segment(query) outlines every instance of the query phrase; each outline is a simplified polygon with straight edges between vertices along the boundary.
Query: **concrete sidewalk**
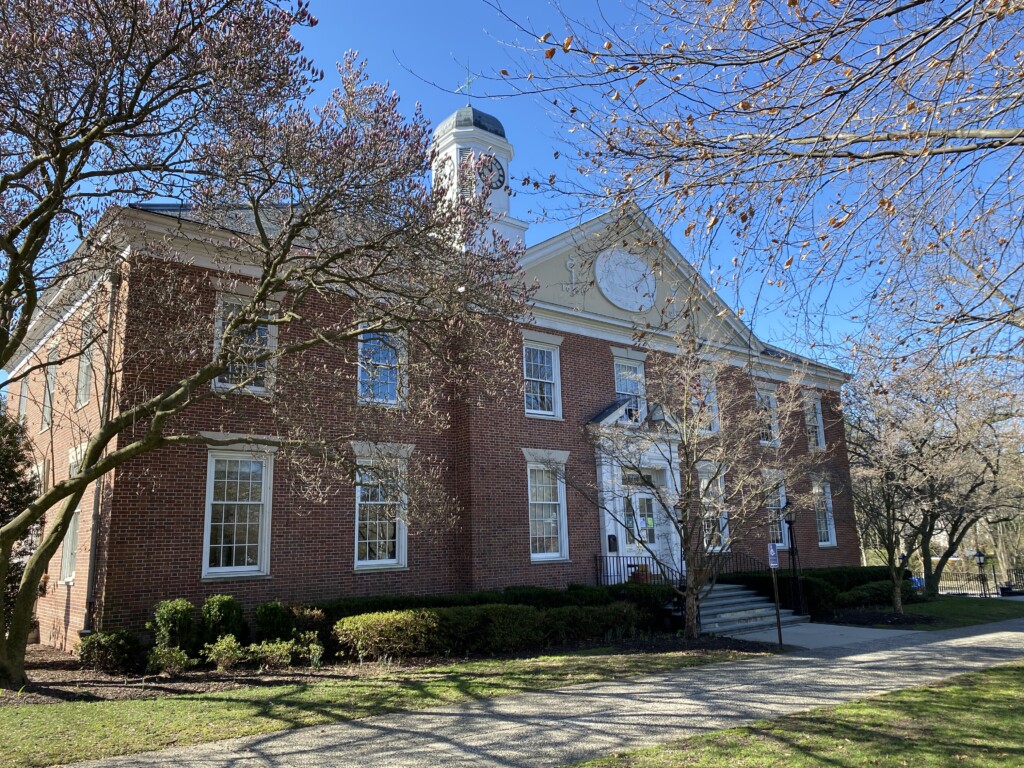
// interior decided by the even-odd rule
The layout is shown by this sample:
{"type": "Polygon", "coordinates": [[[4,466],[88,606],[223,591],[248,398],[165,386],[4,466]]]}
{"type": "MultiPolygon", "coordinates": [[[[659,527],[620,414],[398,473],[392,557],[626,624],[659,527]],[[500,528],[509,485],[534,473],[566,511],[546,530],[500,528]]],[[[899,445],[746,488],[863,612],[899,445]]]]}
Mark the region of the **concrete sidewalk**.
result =
{"type": "Polygon", "coordinates": [[[91,766],[192,766],[204,768],[239,768],[251,766],[326,766],[380,768],[455,766],[528,767],[561,765],[622,750],[629,750],[709,731],[927,683],[958,674],[1024,658],[1024,619],[962,629],[886,637],[857,644],[742,662],[714,665],[641,678],[580,686],[322,726],[83,764],[91,766]]]}
{"type": "MultiPolygon", "coordinates": [[[[818,623],[804,623],[782,627],[783,645],[803,649],[815,649],[858,646],[865,643],[890,639],[901,636],[907,636],[907,643],[914,642],[909,638],[923,633],[913,630],[887,629],[818,623]]],[[[778,628],[742,633],[729,633],[729,637],[774,645],[778,643],[778,628]]]]}

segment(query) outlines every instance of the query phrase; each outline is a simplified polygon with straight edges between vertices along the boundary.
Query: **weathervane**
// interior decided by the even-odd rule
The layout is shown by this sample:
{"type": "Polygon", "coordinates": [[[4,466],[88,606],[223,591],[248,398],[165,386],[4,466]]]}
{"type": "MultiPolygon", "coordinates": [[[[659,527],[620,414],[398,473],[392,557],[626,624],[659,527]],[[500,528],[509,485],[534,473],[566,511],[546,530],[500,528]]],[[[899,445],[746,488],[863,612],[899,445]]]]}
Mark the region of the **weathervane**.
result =
{"type": "Polygon", "coordinates": [[[467,99],[467,106],[471,106],[471,88],[473,83],[478,77],[472,75],[468,62],[466,68],[466,78],[463,84],[455,89],[455,93],[465,92],[467,99]]]}

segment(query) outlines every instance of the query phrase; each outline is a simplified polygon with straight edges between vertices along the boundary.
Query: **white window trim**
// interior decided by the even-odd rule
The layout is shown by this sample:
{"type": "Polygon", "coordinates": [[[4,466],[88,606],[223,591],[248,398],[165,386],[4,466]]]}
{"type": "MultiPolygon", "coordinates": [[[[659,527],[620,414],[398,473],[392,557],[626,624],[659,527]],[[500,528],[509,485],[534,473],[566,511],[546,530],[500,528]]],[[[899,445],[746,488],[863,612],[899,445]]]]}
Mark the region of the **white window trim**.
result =
{"type": "Polygon", "coordinates": [[[27,411],[29,396],[29,383],[27,375],[21,382],[19,390],[18,415],[18,421],[24,426],[27,422],[27,411]]]}
{"type": "Polygon", "coordinates": [[[530,558],[532,563],[566,562],[569,558],[567,520],[566,488],[564,474],[564,464],[549,462],[527,461],[527,546],[530,551],[530,558]],[[559,553],[533,553],[530,541],[529,525],[530,521],[530,473],[531,469],[540,469],[555,472],[559,499],[558,522],[559,553]]]}
{"type": "MultiPolygon", "coordinates": [[[[722,501],[722,506],[719,518],[719,530],[723,529],[720,522],[724,519],[725,523],[724,530],[724,543],[720,546],[708,547],[709,551],[720,552],[729,551],[731,547],[731,521],[725,501],[725,472],[724,468],[702,461],[697,467],[700,498],[702,507],[704,502],[703,484],[705,479],[717,485],[722,501]]],[[[705,538],[705,546],[707,546],[706,537],[705,538]]]]}
{"type": "Polygon", "coordinates": [[[60,574],[60,582],[69,586],[74,585],[76,574],[77,558],[79,538],[79,528],[81,507],[77,507],[72,514],[72,518],[64,537],[62,544],[62,550],[60,574]]]}
{"type": "MultiPolygon", "coordinates": [[[[524,405],[525,415],[530,418],[557,420],[562,418],[560,360],[560,345],[547,342],[541,342],[528,337],[524,334],[524,339],[521,356],[521,369],[524,385],[524,405]],[[551,351],[552,355],[553,389],[552,395],[553,405],[553,411],[533,410],[525,406],[525,389],[526,379],[525,356],[527,348],[541,349],[551,351]]],[[[535,333],[529,335],[533,337],[539,335],[535,333]]]]}
{"type": "Polygon", "coordinates": [[[812,493],[820,492],[823,496],[825,503],[827,520],[830,539],[827,541],[821,541],[817,523],[817,512],[815,508],[815,520],[816,538],[819,538],[818,544],[819,548],[834,548],[838,546],[836,529],[833,510],[833,506],[830,482],[826,479],[822,477],[814,477],[812,480],[812,493]]]}
{"type": "Polygon", "coordinates": [[[89,404],[91,400],[94,375],[94,345],[91,337],[95,335],[96,328],[95,313],[91,310],[83,321],[81,332],[81,341],[76,380],[75,405],[76,410],[83,408],[89,404]]]}
{"type": "Polygon", "coordinates": [[[704,402],[710,402],[711,412],[711,421],[707,429],[701,428],[700,433],[704,435],[711,435],[716,434],[721,430],[721,425],[717,392],[717,384],[714,376],[706,376],[702,375],[700,378],[700,383],[703,390],[707,393],[704,397],[704,402]]]}
{"type": "MultiPolygon", "coordinates": [[[[256,395],[268,395],[273,390],[275,374],[275,358],[269,358],[267,363],[264,375],[266,380],[266,386],[255,386],[251,384],[237,385],[222,381],[220,376],[216,377],[212,383],[213,391],[220,393],[240,393],[256,395]]],[[[240,304],[244,306],[250,301],[251,297],[241,293],[218,292],[216,298],[214,330],[214,356],[218,355],[220,351],[224,324],[224,309],[226,304],[231,303],[240,304]]],[[[268,323],[267,349],[272,352],[278,348],[278,326],[274,323],[268,323]]]]}
{"type": "Polygon", "coordinates": [[[363,397],[361,393],[361,376],[364,369],[361,364],[364,342],[361,334],[357,339],[356,376],[356,395],[358,404],[402,409],[408,407],[408,343],[404,334],[398,331],[389,332],[381,331],[368,331],[371,336],[375,334],[396,337],[398,379],[396,389],[396,400],[391,400],[363,397]]]}
{"type": "MultiPolygon", "coordinates": [[[[789,532],[789,527],[786,523],[786,509],[788,498],[786,491],[784,470],[778,469],[762,469],[767,495],[768,485],[778,482],[778,496],[780,507],[778,511],[781,536],[781,542],[775,543],[778,549],[786,550],[790,549],[789,532]]],[[[772,514],[773,508],[766,504],[766,509],[772,514]]],[[[769,527],[772,521],[769,516],[769,527]]],[[[770,539],[770,528],[769,530],[769,541],[770,539]]]]}
{"type": "Polygon", "coordinates": [[[273,469],[274,448],[259,450],[238,449],[212,449],[208,452],[201,576],[205,579],[224,579],[268,576],[270,572],[270,550],[272,510],[273,469]],[[215,464],[216,459],[236,460],[242,458],[264,461],[263,486],[263,511],[260,523],[259,560],[256,566],[242,566],[210,568],[209,561],[215,464]]]}
{"type": "Polygon", "coordinates": [[[762,407],[762,402],[767,404],[770,416],[771,431],[773,435],[773,439],[769,441],[759,439],[759,445],[766,447],[779,447],[780,443],[780,428],[778,406],[777,390],[775,386],[762,383],[757,383],[756,388],[757,408],[762,407]]]}
{"type": "Polygon", "coordinates": [[[626,397],[626,393],[619,393],[615,366],[620,365],[634,368],[640,385],[639,404],[639,412],[637,418],[633,419],[629,418],[624,411],[618,423],[634,426],[637,426],[645,422],[648,416],[648,404],[646,388],[646,370],[644,360],[633,357],[621,357],[615,356],[613,360],[613,376],[615,377],[616,397],[626,397]]]}
{"type": "Polygon", "coordinates": [[[807,424],[807,415],[812,409],[817,421],[816,438],[817,444],[812,444],[808,439],[808,449],[812,451],[822,451],[826,449],[827,445],[824,430],[824,422],[821,398],[820,394],[813,392],[807,392],[805,395],[805,427],[807,424]]]}
{"type": "MultiPolygon", "coordinates": [[[[359,533],[360,511],[359,488],[358,482],[355,487],[354,504],[353,554],[354,570],[361,572],[370,571],[402,570],[407,568],[408,546],[408,528],[407,519],[408,497],[403,489],[401,493],[400,508],[396,515],[396,558],[388,560],[363,561],[359,560],[359,533]]],[[[407,477],[408,469],[407,458],[411,453],[414,446],[401,444],[377,444],[352,442],[357,455],[357,466],[372,466],[385,456],[394,461],[399,472],[407,477]],[[362,446],[373,446],[369,453],[361,452],[362,446]]]]}
{"type": "Polygon", "coordinates": [[[41,427],[39,432],[45,432],[51,428],[54,418],[54,403],[56,392],[59,363],[55,362],[60,358],[57,348],[51,348],[48,352],[46,364],[43,369],[43,395],[41,404],[40,421],[41,427]]]}

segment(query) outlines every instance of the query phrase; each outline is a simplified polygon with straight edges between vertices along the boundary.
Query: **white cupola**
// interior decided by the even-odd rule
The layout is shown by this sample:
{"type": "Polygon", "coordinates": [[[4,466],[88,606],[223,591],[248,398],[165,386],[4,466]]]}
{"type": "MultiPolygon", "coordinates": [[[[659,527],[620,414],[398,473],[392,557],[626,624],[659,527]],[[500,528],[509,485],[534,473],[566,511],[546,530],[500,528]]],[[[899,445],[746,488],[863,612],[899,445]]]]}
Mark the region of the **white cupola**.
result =
{"type": "Polygon", "coordinates": [[[461,195],[480,194],[487,184],[489,191],[489,201],[497,230],[512,241],[522,240],[529,224],[510,216],[509,164],[514,155],[513,147],[507,140],[504,128],[498,119],[468,105],[459,109],[439,124],[434,133],[433,142],[436,155],[433,171],[435,177],[451,175],[455,182],[449,187],[461,195]],[[475,174],[464,166],[471,156],[475,162],[483,159],[475,174]]]}

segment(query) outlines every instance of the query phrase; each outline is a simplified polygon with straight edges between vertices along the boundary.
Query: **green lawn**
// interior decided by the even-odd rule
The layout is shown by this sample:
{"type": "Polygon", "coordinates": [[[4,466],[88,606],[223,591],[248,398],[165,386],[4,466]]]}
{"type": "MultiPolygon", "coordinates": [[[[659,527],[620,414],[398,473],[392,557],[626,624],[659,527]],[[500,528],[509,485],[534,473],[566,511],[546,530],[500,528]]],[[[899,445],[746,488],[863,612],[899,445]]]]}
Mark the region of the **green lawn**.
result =
{"type": "Polygon", "coordinates": [[[898,766],[917,768],[988,768],[1024,765],[1024,730],[1020,724],[1024,714],[1024,665],[1015,665],[955,678],[944,684],[902,691],[829,709],[821,709],[687,739],[646,750],[616,755],[579,765],[594,768],[762,768],[778,766],[788,768],[868,768],[898,766]]]}
{"type": "Polygon", "coordinates": [[[927,602],[909,604],[904,607],[905,613],[933,616],[939,618],[938,622],[902,627],[900,629],[938,630],[954,628],[1024,617],[1024,601],[954,596],[943,596],[927,602]]]}
{"type": "Polygon", "coordinates": [[[216,693],[174,696],[150,700],[81,702],[0,707],[0,768],[23,768],[118,755],[366,717],[410,709],[664,671],[746,658],[750,655],[727,651],[646,653],[614,653],[607,649],[584,653],[511,660],[493,660],[458,663],[429,669],[384,671],[377,675],[345,677],[313,684],[252,687],[216,693]]]}

